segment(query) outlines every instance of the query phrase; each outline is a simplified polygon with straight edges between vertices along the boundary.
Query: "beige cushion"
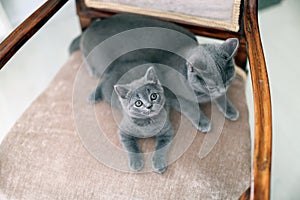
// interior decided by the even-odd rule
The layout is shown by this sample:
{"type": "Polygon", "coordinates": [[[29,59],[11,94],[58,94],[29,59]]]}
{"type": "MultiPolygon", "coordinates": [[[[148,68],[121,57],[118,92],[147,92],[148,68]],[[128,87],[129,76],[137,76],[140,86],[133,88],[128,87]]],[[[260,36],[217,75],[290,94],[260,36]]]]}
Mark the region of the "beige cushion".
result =
{"type": "MultiPolygon", "coordinates": [[[[97,141],[98,133],[89,136],[81,134],[77,124],[75,124],[76,114],[72,113],[75,76],[80,72],[79,68],[83,62],[79,51],[73,53],[49,86],[30,106],[10,131],[0,146],[0,198],[15,199],[107,199],[190,199],[236,199],[250,186],[250,140],[247,108],[244,91],[245,81],[243,72],[238,72],[237,76],[229,90],[229,96],[240,111],[240,118],[235,122],[226,121],[219,139],[210,152],[201,160],[198,155],[200,147],[209,135],[213,136],[213,131],[207,135],[198,132],[193,139],[192,143],[180,157],[170,164],[166,172],[161,175],[153,172],[143,173],[134,173],[124,172],[111,168],[96,159],[99,155],[103,154],[115,160],[114,152],[99,152],[101,141],[97,141]],[[89,137],[91,144],[95,141],[93,148],[88,147],[86,142],[89,137]]],[[[112,111],[106,103],[101,102],[95,106],[96,118],[104,123],[107,137],[115,146],[120,146],[117,134],[117,126],[112,116],[112,111]]],[[[186,137],[195,130],[188,120],[172,110],[171,118],[176,131],[179,120],[184,124],[186,137]]],[[[143,151],[152,148],[154,141],[146,138],[143,142],[143,151]]],[[[85,109],[92,106],[87,104],[82,108],[84,116],[85,109]]],[[[90,79],[84,68],[83,76],[90,79]]],[[[210,106],[208,104],[204,110],[208,111],[210,106]]],[[[85,122],[90,119],[81,119],[85,122]]],[[[87,132],[90,127],[85,127],[87,132]]]]}
{"type": "Polygon", "coordinates": [[[240,8],[241,0],[171,0],[155,1],[157,0],[85,0],[86,6],[92,8],[96,8],[108,11],[121,12],[128,12],[148,15],[155,16],[178,21],[184,22],[188,24],[203,25],[211,27],[216,27],[223,28],[228,30],[237,32],[239,29],[239,20],[240,8]]]}

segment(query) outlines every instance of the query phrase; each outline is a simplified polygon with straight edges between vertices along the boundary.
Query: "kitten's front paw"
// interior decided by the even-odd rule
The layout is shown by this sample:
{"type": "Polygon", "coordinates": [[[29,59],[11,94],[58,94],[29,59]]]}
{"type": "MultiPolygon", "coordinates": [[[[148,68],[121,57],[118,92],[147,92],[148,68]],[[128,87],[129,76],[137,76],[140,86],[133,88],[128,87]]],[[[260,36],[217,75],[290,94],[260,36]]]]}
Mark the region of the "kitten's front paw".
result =
{"type": "Polygon", "coordinates": [[[144,162],[143,158],[141,154],[138,154],[130,157],[129,165],[131,170],[134,171],[139,171],[143,168],[144,164],[144,162]]]}
{"type": "Polygon", "coordinates": [[[167,162],[165,158],[158,154],[154,154],[153,157],[152,162],[155,173],[156,172],[160,174],[164,173],[166,171],[167,167],[167,162]]]}
{"type": "Polygon", "coordinates": [[[236,121],[238,119],[239,115],[239,113],[237,109],[228,109],[225,114],[225,117],[230,120],[232,121],[236,121]]]}
{"type": "Polygon", "coordinates": [[[200,119],[200,121],[198,125],[198,128],[197,129],[202,132],[205,133],[209,132],[211,129],[211,124],[209,120],[210,119],[205,118],[201,118],[203,119],[200,119]]]}

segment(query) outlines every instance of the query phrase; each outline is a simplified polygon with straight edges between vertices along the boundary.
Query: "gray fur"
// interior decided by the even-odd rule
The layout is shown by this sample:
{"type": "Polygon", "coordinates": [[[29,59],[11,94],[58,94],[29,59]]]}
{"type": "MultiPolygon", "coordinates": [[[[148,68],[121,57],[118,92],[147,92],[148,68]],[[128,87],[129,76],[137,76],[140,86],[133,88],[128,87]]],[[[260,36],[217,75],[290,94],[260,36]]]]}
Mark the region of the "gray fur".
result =
{"type": "MultiPolygon", "coordinates": [[[[236,51],[238,46],[238,40],[234,38],[229,39],[221,44],[198,44],[196,38],[192,33],[181,27],[174,24],[162,21],[149,17],[131,14],[117,14],[107,19],[94,21],[83,33],[80,38],[80,49],[83,53],[84,57],[87,58],[96,45],[108,38],[123,31],[141,27],[159,27],[166,28],[180,32],[191,38],[192,43],[182,47],[181,52],[189,58],[188,62],[179,56],[162,50],[154,49],[142,49],[125,54],[111,64],[103,74],[100,74],[103,70],[101,67],[101,61],[95,57],[90,59],[86,59],[89,72],[94,76],[98,77],[102,75],[102,79],[99,85],[89,98],[90,103],[95,103],[103,99],[110,101],[114,89],[108,85],[116,84],[119,78],[135,66],[147,63],[160,63],[171,67],[181,74],[184,78],[171,76],[157,67],[156,70],[163,85],[173,85],[172,91],[177,97],[179,101],[185,102],[180,110],[179,106],[174,103],[173,107],[187,116],[198,129],[205,132],[210,130],[210,123],[203,112],[197,113],[189,105],[193,104],[192,101],[202,104],[212,100],[216,103],[221,112],[223,112],[225,117],[231,120],[236,120],[238,117],[238,111],[226,96],[226,92],[235,75],[233,60],[232,58],[236,51]],[[189,90],[193,90],[197,97],[194,101],[190,96],[189,90]],[[221,76],[216,76],[217,71],[221,76]]],[[[166,96],[172,104],[173,98],[166,96]]],[[[178,39],[174,37],[174,42],[178,39]]]]}
{"type": "Polygon", "coordinates": [[[70,54],[75,51],[80,50],[81,35],[79,36],[74,39],[73,40],[69,47],[69,54],[70,54]]]}
{"type": "Polygon", "coordinates": [[[154,68],[150,67],[143,78],[135,80],[128,84],[120,84],[114,85],[114,90],[118,97],[123,111],[123,118],[120,127],[120,139],[124,147],[128,152],[130,168],[135,171],[141,170],[143,166],[143,157],[137,143],[137,138],[143,138],[156,137],[157,142],[155,151],[153,155],[153,167],[156,172],[163,173],[167,167],[167,154],[173,135],[173,130],[169,118],[169,109],[164,94],[164,90],[159,81],[156,75],[154,68]]]}
{"type": "Polygon", "coordinates": [[[220,111],[224,113],[225,117],[233,121],[237,120],[239,113],[237,109],[233,105],[226,95],[227,90],[233,80],[235,76],[235,70],[234,66],[233,57],[237,50],[239,44],[238,40],[234,38],[230,38],[221,44],[209,44],[199,45],[198,47],[188,50],[188,54],[190,55],[190,58],[186,64],[187,68],[187,79],[189,84],[196,94],[199,103],[205,103],[210,101],[214,101],[217,105],[220,111]]]}

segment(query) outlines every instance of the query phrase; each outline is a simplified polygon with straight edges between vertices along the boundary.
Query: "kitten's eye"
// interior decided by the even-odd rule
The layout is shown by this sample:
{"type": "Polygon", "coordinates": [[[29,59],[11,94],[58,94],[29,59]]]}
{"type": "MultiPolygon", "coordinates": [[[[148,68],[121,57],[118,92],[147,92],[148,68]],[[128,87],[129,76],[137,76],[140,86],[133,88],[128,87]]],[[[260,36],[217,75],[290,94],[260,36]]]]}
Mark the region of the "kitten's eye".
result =
{"type": "Polygon", "coordinates": [[[151,101],[152,100],[156,100],[158,96],[158,94],[154,93],[153,92],[150,96],[151,101]]]}
{"type": "Polygon", "coordinates": [[[144,103],[140,100],[137,100],[135,103],[136,108],[137,107],[141,107],[143,104],[144,103]]]}

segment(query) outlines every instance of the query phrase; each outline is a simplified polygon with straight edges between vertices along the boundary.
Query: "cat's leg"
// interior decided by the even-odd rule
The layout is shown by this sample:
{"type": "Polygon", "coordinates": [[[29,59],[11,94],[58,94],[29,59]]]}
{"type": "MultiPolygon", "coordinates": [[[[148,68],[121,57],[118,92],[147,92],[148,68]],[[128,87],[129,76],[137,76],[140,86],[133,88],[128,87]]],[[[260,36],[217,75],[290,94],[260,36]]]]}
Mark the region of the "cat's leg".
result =
{"type": "Polygon", "coordinates": [[[227,95],[224,95],[214,100],[219,110],[223,113],[226,118],[232,121],[236,121],[237,120],[239,116],[239,112],[238,111],[231,102],[226,96],[227,95]]]}
{"type": "Polygon", "coordinates": [[[137,138],[134,137],[121,132],[120,135],[120,139],[122,144],[126,150],[129,158],[129,163],[130,169],[134,171],[138,171],[141,170],[144,164],[144,162],[142,154],[138,146],[137,142],[137,138]]]}
{"type": "Polygon", "coordinates": [[[167,165],[168,151],[172,141],[173,135],[173,130],[172,128],[168,128],[170,129],[163,134],[160,134],[156,136],[156,144],[155,151],[152,158],[152,162],[154,170],[159,173],[163,173],[167,168],[167,165]]]}
{"type": "Polygon", "coordinates": [[[202,111],[199,107],[198,103],[190,101],[184,98],[177,96],[177,99],[172,98],[170,99],[171,103],[171,105],[176,111],[180,112],[188,118],[197,129],[198,130],[204,133],[209,132],[211,129],[211,125],[210,121],[207,117],[202,111]]]}
{"type": "Polygon", "coordinates": [[[91,104],[95,104],[99,102],[103,99],[102,90],[102,80],[97,86],[95,90],[92,92],[88,98],[88,102],[91,104]]]}

